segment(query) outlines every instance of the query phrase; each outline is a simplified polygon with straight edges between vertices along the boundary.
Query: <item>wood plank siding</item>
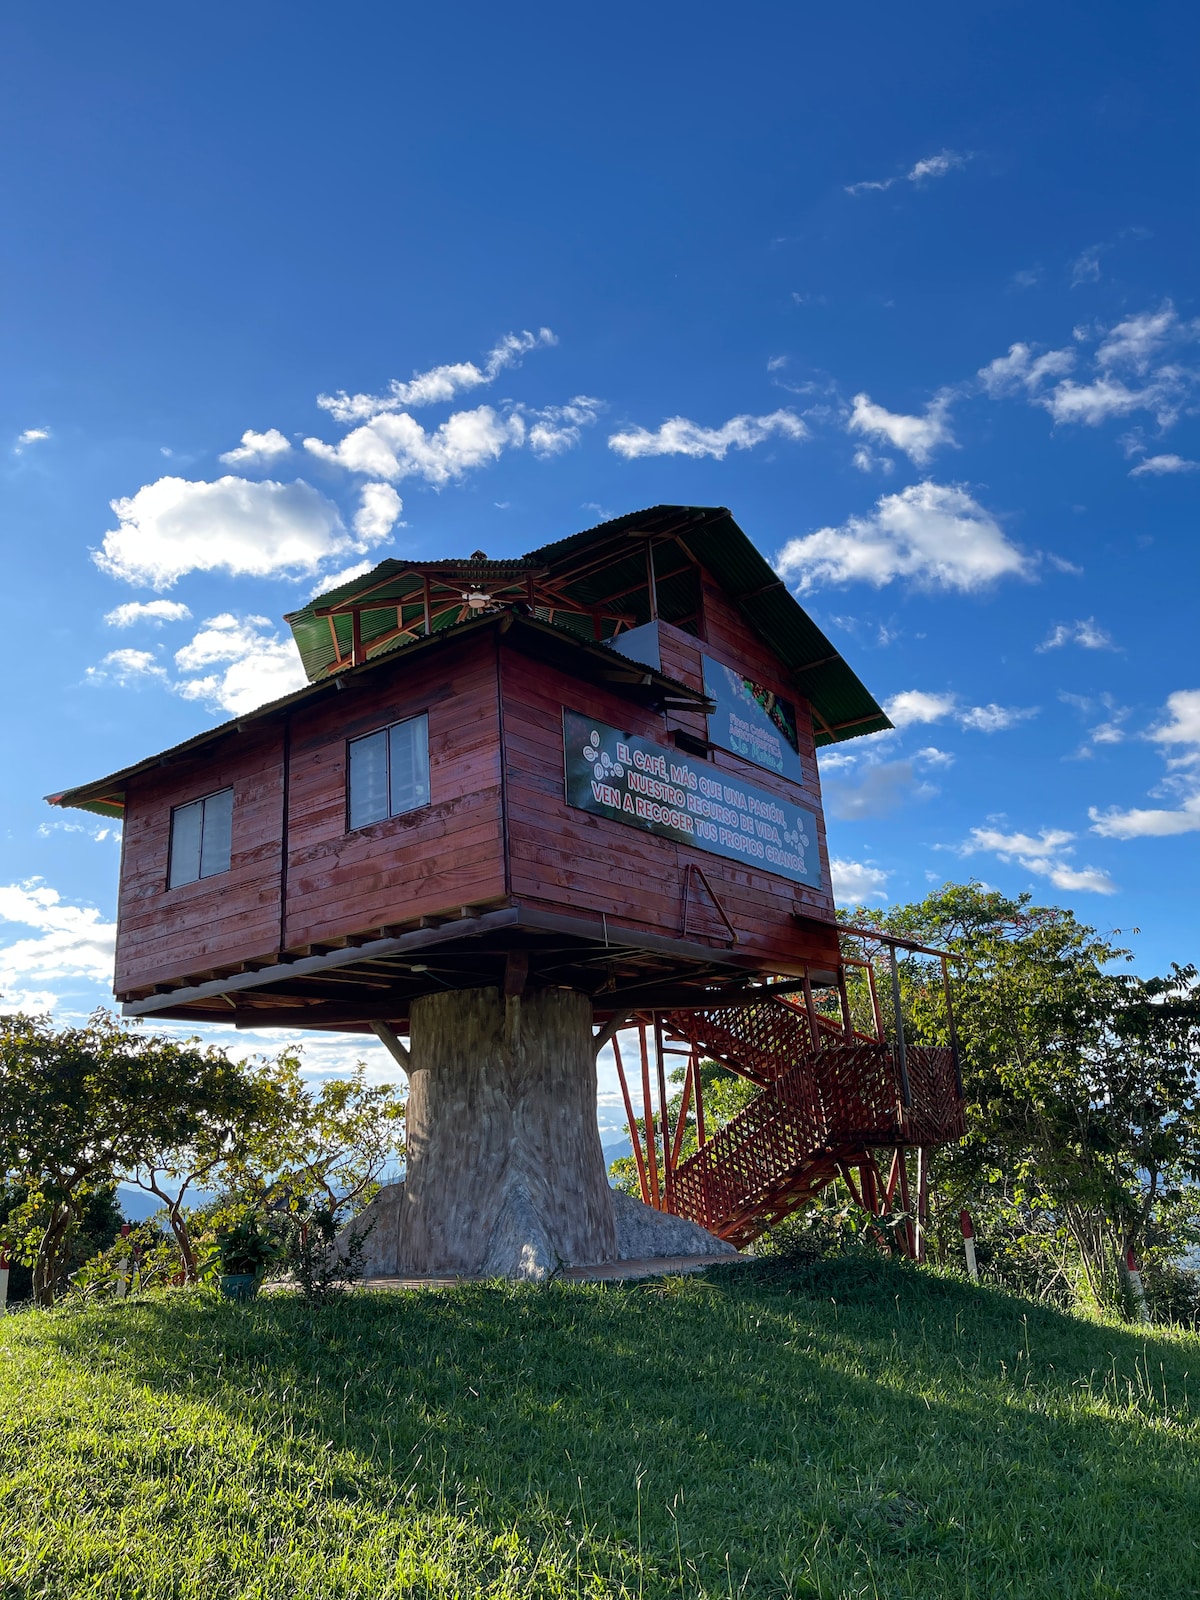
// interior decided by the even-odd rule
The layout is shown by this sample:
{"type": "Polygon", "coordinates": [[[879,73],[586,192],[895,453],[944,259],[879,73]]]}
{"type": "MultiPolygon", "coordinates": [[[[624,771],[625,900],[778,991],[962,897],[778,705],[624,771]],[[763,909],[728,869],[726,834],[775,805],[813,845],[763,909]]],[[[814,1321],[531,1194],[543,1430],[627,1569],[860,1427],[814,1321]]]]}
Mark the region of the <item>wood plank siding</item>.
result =
{"type": "MultiPolygon", "coordinates": [[[[799,785],[718,749],[711,765],[816,813],[823,889],[799,886],[745,862],[729,860],[567,806],[564,799],[562,714],[565,707],[668,746],[675,728],[703,740],[706,722],[699,711],[650,711],[633,698],[530,653],[536,646],[497,626],[407,657],[403,651],[336,692],[272,713],[190,756],[137,773],[128,781],[115,988],[121,998],[421,919],[457,916],[460,907],[505,901],[578,916],[604,916],[622,929],[678,939],[684,935],[684,890],[690,865],[700,868],[738,932],[738,950],[771,971],[796,973],[805,961],[837,963],[834,910],[809,707],[728,596],[704,578],[702,638],[661,623],[662,671],[678,682],[702,690],[702,652],[734,666],[796,704],[802,773],[799,785]],[[347,741],[424,711],[429,718],[430,804],[351,833],[347,817],[347,741]],[[166,888],[171,809],[230,785],[235,793],[230,871],[173,889],[166,888]]],[[[692,874],[686,937],[717,952],[727,944],[726,930],[692,874]]]]}

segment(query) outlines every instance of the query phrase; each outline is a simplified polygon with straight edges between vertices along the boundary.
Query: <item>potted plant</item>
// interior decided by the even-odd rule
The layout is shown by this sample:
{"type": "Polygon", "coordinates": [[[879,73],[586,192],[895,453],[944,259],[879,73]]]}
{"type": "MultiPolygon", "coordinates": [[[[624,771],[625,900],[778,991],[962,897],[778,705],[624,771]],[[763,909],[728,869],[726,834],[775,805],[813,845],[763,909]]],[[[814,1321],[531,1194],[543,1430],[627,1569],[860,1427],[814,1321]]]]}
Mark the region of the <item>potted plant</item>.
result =
{"type": "Polygon", "coordinates": [[[236,1300],[248,1300],[255,1297],[266,1271],[279,1254],[279,1248],[268,1232],[261,1228],[256,1217],[252,1213],[244,1216],[231,1226],[217,1235],[217,1254],[220,1267],[220,1292],[228,1298],[236,1300]]]}

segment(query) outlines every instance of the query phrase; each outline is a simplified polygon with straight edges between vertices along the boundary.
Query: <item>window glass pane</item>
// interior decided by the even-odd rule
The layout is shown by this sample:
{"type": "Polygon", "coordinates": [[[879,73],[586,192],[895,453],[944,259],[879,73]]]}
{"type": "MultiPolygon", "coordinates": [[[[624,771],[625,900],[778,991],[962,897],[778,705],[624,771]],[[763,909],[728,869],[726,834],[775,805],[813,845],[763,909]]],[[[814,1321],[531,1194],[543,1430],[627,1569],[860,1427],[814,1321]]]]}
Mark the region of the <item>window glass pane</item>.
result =
{"type": "Polygon", "coordinates": [[[428,773],[427,717],[423,714],[390,728],[390,808],[393,815],[420,807],[428,803],[429,780],[428,773]]]}
{"type": "Polygon", "coordinates": [[[374,734],[352,741],[349,748],[349,787],[350,793],[349,824],[352,830],[386,818],[389,814],[387,770],[388,737],[386,729],[374,734]]]}
{"type": "Polygon", "coordinates": [[[206,798],[203,804],[203,820],[199,876],[206,877],[229,870],[231,859],[231,843],[233,790],[228,789],[206,798]]]}
{"type": "Polygon", "coordinates": [[[197,880],[200,876],[201,838],[203,803],[199,801],[173,810],[171,816],[169,888],[197,880]]]}

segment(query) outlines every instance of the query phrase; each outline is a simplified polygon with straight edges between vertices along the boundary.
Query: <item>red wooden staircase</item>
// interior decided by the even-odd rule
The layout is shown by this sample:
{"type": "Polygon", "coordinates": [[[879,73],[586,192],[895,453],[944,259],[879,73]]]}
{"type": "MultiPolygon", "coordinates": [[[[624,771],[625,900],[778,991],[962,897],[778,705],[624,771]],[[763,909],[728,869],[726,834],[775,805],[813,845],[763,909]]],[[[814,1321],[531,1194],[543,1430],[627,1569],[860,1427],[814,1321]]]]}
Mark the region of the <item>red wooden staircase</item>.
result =
{"type": "Polygon", "coordinates": [[[846,1006],[840,1023],[816,1010],[809,991],[805,1001],[767,995],[751,1004],[662,1013],[640,1020],[645,1142],[641,1141],[619,1052],[617,1059],[645,1201],[690,1219],[741,1248],[806,1202],[837,1177],[843,1177],[857,1203],[877,1217],[899,1208],[906,1216],[897,1234],[902,1248],[921,1256],[927,1170],[925,1151],[965,1133],[961,1086],[954,1048],[885,1041],[881,1018],[877,1037],[853,1030],[846,1006]],[[703,1057],[718,1061],[759,1086],[759,1092],[741,1112],[706,1138],[698,1063],[703,1057]],[[682,1103],[673,1130],[661,1110],[667,1103],[663,1055],[687,1054],[682,1103]],[[651,1109],[649,1067],[651,1031],[658,1070],[658,1113],[651,1109]],[[700,1148],[681,1160],[680,1151],[689,1115],[695,1123],[700,1148]],[[909,1152],[916,1152],[910,1189],[909,1152]]]}

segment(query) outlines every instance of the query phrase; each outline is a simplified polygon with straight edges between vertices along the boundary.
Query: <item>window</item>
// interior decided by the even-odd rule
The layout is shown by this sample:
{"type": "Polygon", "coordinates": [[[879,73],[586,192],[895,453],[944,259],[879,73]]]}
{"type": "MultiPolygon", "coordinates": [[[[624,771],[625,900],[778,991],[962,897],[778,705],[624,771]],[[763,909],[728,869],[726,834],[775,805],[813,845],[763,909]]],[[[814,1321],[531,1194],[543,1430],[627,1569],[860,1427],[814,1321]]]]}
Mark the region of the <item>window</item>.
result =
{"type": "Polygon", "coordinates": [[[428,718],[423,714],[349,742],[349,828],[353,830],[429,804],[428,718]]]}
{"type": "Polygon", "coordinates": [[[225,872],[230,869],[233,790],[229,788],[186,805],[174,808],[171,814],[170,858],[168,887],[172,888],[225,872]]]}

